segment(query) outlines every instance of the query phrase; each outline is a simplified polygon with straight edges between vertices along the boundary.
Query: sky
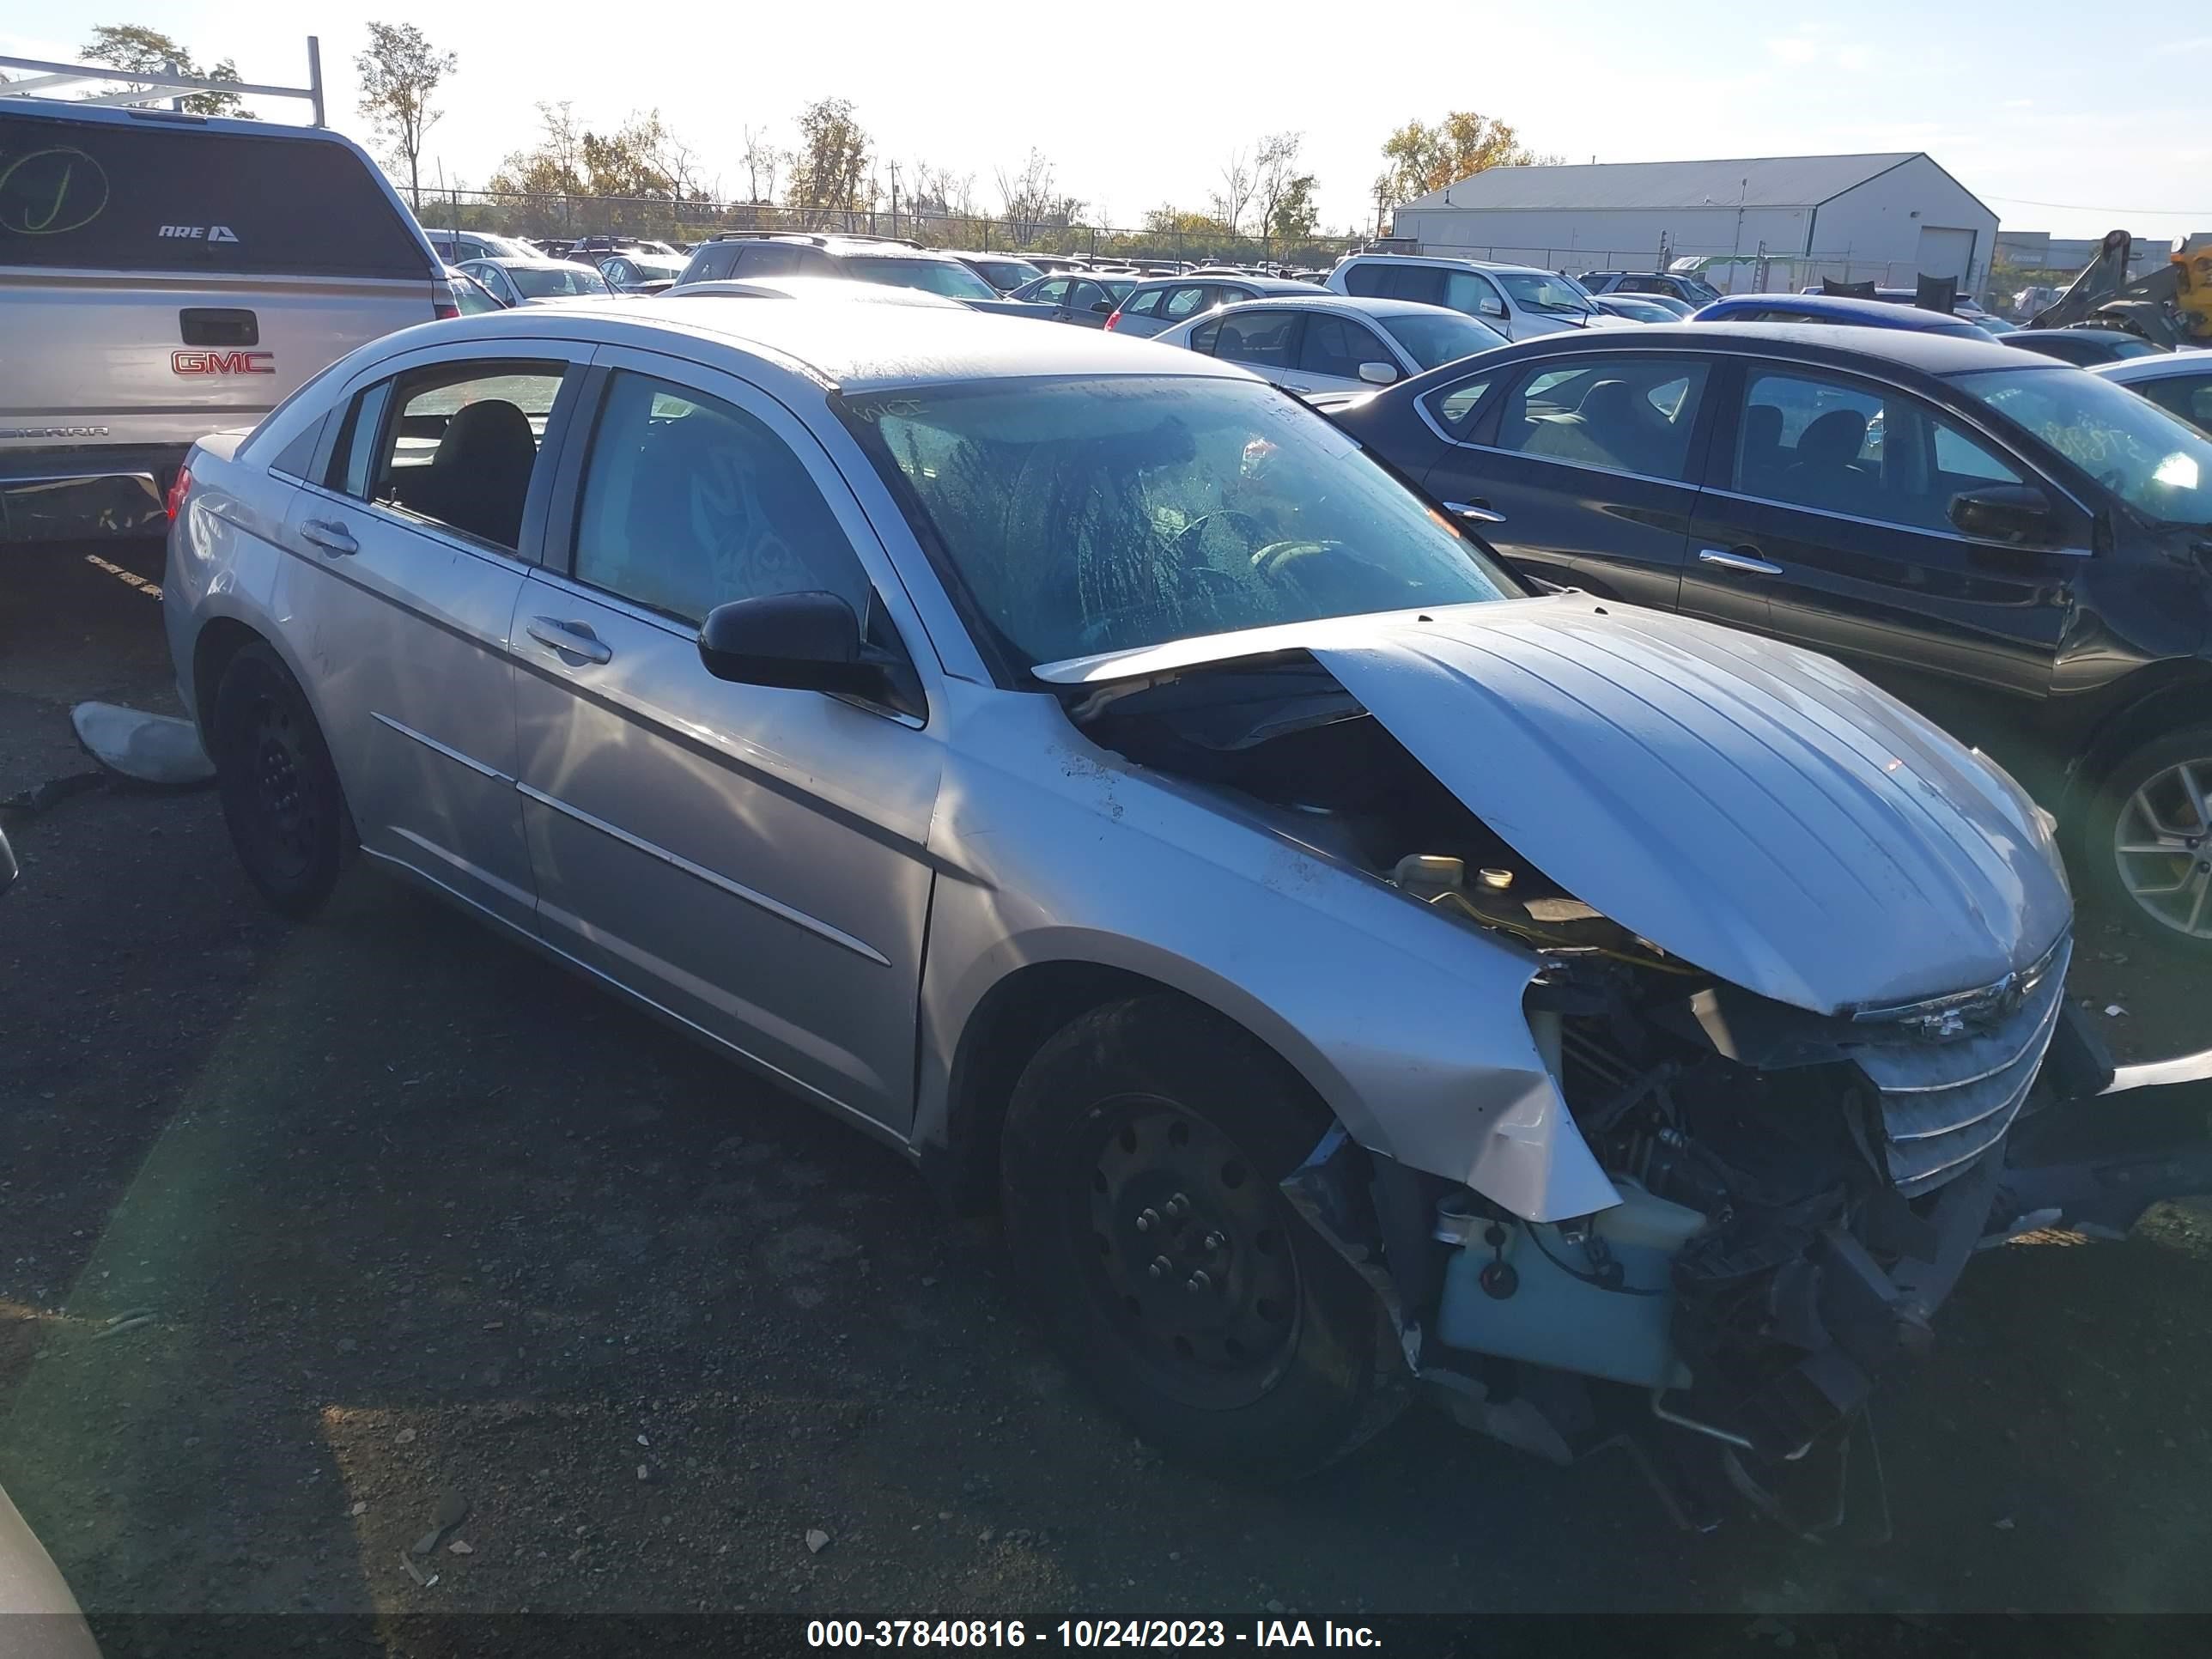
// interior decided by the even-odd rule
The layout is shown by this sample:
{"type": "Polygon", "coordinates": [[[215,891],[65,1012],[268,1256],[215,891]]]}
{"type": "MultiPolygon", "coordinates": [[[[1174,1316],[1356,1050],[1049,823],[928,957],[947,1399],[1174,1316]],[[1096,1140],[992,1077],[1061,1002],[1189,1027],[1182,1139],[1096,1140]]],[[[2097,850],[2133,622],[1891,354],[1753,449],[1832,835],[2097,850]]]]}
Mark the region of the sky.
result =
{"type": "MultiPolygon", "coordinates": [[[[1143,6],[1048,13],[860,1],[677,8],[583,0],[439,8],[378,0],[44,0],[0,27],[0,54],[73,59],[93,24],[136,22],[165,30],[207,62],[230,56],[248,82],[303,83],[307,33],[320,36],[331,125],[375,147],[357,112],[353,58],[366,41],[366,20],[414,23],[460,58],[425,149],[425,175],[477,185],[534,133],[537,100],[569,100],[582,123],[611,130],[631,111],[657,107],[729,195],[744,195],[744,129],[772,127],[788,144],[798,111],[825,94],[849,99],[883,157],[974,174],[978,204],[996,209],[995,173],[1041,149],[1093,222],[1127,226],[1163,204],[1202,210],[1227,158],[1277,131],[1299,131],[1327,228],[1370,222],[1380,143],[1401,123],[1468,107],[1511,124],[1529,149],[1573,161],[1632,161],[1925,149],[1997,213],[2005,228],[2093,237],[2117,226],[2160,239],[2212,228],[2212,16],[2184,6],[2146,5],[2083,73],[2093,13],[2062,0],[1936,9],[1874,0],[1833,21],[1799,21],[1796,8],[1700,14],[1638,1],[1589,0],[1571,9],[1480,6],[1383,15],[1310,0],[1213,14],[1211,25],[1159,27],[1143,6]]],[[[305,106],[269,103],[270,118],[299,121],[305,106]]]]}

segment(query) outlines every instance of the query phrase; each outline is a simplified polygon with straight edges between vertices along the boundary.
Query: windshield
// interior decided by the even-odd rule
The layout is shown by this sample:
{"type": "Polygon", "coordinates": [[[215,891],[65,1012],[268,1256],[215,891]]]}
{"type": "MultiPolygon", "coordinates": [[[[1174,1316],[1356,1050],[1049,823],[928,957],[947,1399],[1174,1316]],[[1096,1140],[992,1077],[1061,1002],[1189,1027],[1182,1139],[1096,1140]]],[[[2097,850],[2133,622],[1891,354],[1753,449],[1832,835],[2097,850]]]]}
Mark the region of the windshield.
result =
{"type": "Polygon", "coordinates": [[[1519,586],[1330,423],[1272,388],[1244,380],[1121,378],[1009,383],[878,394],[848,404],[846,414],[898,494],[911,496],[983,623],[1016,661],[1028,665],[1275,623],[1517,597],[1519,586]]]}
{"type": "Polygon", "coordinates": [[[1379,316],[1376,319],[1423,370],[1508,343],[1504,335],[1468,315],[1439,311],[1436,316],[1412,313],[1379,316]]]}
{"type": "Polygon", "coordinates": [[[504,268],[506,276],[526,298],[536,299],[583,295],[604,295],[613,292],[598,271],[584,266],[561,264],[544,266],[515,265],[504,268]]]}
{"type": "Polygon", "coordinates": [[[1952,377],[1960,388],[2041,440],[2145,516],[2160,523],[2212,526],[2212,441],[2154,404],[2099,375],[2063,368],[1984,371],[1952,377]]]}
{"type": "Polygon", "coordinates": [[[1494,272],[1495,276],[1521,308],[1540,312],[1580,313],[1591,313],[1595,309],[1584,290],[1571,278],[1552,273],[1494,272]]]}
{"type": "Polygon", "coordinates": [[[999,293],[965,265],[951,259],[916,259],[868,257],[847,260],[844,268],[848,274],[862,281],[880,285],[915,289],[957,300],[996,300],[999,293]]]}

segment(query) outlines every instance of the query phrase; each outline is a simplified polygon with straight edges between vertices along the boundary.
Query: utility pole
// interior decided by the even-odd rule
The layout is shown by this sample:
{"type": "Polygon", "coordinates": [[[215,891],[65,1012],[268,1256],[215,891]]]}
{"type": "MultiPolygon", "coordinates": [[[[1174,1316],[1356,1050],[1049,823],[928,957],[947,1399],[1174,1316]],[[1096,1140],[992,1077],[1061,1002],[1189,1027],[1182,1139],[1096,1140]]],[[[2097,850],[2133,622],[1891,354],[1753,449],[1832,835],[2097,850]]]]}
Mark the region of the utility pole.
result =
{"type": "Polygon", "coordinates": [[[892,161],[888,163],[890,184],[890,234],[895,240],[898,235],[898,204],[897,172],[896,161],[892,161]]]}

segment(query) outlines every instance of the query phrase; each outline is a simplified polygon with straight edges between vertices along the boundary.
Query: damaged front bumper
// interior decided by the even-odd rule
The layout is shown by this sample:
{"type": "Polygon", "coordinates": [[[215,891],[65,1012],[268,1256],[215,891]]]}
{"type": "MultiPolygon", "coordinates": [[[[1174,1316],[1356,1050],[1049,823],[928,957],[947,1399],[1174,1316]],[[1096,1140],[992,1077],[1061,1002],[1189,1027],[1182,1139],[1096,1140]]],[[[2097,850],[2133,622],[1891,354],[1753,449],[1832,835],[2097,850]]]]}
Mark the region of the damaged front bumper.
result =
{"type": "Polygon", "coordinates": [[[2007,1112],[2006,1131],[1958,1163],[1940,1186],[1915,1194],[1907,1173],[1881,1202],[1851,1207],[1813,1201],[1747,1228],[1725,1209],[1705,1215],[1621,1180],[1622,1205],[1575,1223],[1530,1223],[1459,1186],[1403,1168],[1334,1132],[1283,1184],[1290,1202],[1373,1285],[1397,1325],[1408,1366],[1462,1424],[1560,1464],[1612,1445],[1632,1451],[1679,1520],[1702,1531],[1716,1525],[1729,1492],[1796,1531],[1817,1537],[1844,1527],[1886,1532],[1887,1510],[1868,1405],[1878,1385],[1936,1341],[1936,1316],[1977,1251],[2038,1228],[2118,1237],[2154,1202],[2212,1192],[2212,1052],[2118,1069],[2073,1010],[2058,1004],[2039,1074],[2007,1112]]]}

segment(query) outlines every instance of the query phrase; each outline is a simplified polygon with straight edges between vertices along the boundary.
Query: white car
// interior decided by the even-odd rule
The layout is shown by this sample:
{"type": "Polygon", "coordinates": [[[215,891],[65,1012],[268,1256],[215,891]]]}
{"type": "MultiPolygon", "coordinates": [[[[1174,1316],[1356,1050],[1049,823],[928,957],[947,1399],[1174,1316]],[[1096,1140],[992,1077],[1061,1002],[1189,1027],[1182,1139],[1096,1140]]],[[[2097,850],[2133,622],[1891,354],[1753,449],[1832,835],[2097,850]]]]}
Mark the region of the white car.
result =
{"type": "Polygon", "coordinates": [[[2087,371],[2124,386],[2196,428],[2212,434],[2212,350],[2183,350],[2132,357],[2092,367],[2087,371]]]}
{"type": "Polygon", "coordinates": [[[1392,298],[1445,307],[1479,319],[1512,341],[1587,327],[1638,326],[1628,319],[1607,315],[1574,278],[1543,269],[1438,256],[1395,254],[1354,254],[1341,261],[1328,275],[1324,284],[1331,292],[1354,296],[1392,298]]]}
{"type": "Polygon", "coordinates": [[[1161,342],[1242,364],[1273,383],[1302,395],[1365,392],[1508,343],[1502,334],[1485,322],[1446,307],[1395,300],[1355,298],[1320,293],[1293,296],[1275,295],[1224,307],[1174,325],[1153,337],[1161,342]]]}

